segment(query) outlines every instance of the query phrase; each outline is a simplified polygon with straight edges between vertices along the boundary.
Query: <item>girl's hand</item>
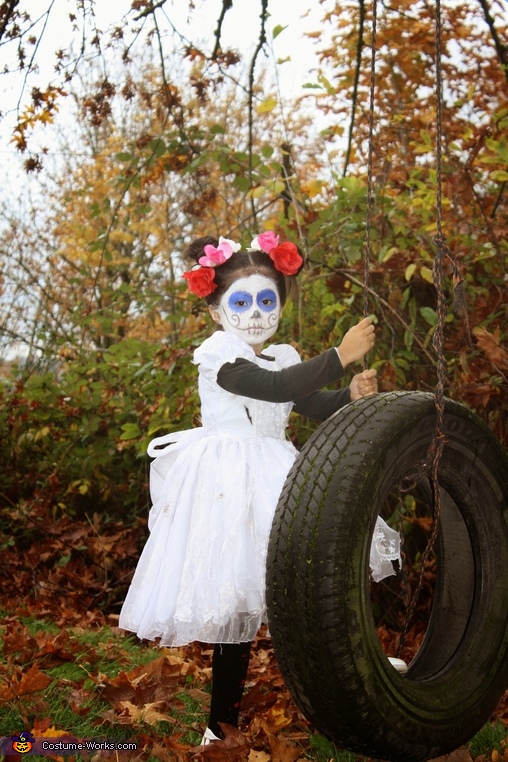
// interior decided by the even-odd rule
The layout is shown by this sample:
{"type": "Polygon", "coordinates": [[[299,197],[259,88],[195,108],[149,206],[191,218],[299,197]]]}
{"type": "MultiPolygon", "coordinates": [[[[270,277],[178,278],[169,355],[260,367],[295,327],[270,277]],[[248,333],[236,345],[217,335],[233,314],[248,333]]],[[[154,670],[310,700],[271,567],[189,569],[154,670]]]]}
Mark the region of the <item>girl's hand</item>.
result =
{"type": "Polygon", "coordinates": [[[367,396],[375,394],[378,392],[378,385],[376,376],[377,372],[375,369],[370,369],[364,371],[361,373],[354,376],[349,387],[350,391],[351,401],[355,401],[367,396]]]}
{"type": "Polygon", "coordinates": [[[343,368],[351,363],[362,359],[367,352],[373,348],[375,342],[374,327],[373,322],[371,317],[366,317],[353,327],[347,332],[338,348],[343,368]]]}

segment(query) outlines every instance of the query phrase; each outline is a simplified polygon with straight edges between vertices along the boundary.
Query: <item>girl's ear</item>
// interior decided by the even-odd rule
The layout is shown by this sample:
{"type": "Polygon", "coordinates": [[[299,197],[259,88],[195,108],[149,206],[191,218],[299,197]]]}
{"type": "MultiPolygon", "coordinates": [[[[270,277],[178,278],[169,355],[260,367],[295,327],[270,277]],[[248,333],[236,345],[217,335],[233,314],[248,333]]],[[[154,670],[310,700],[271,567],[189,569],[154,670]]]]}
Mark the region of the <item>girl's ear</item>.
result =
{"type": "Polygon", "coordinates": [[[221,318],[216,306],[210,305],[207,307],[212,318],[217,324],[221,325],[221,318]]]}

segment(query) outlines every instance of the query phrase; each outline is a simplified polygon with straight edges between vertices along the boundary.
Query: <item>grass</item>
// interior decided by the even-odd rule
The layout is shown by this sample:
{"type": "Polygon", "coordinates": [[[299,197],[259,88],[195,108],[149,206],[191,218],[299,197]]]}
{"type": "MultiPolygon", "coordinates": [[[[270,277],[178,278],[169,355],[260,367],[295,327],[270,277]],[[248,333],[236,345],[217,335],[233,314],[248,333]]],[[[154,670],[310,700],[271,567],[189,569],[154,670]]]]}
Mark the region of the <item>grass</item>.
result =
{"type": "Polygon", "coordinates": [[[497,722],[487,723],[471,740],[468,744],[468,749],[472,758],[475,759],[481,755],[485,755],[490,759],[493,751],[502,752],[507,743],[508,737],[508,728],[502,722],[498,721],[497,722]]]}

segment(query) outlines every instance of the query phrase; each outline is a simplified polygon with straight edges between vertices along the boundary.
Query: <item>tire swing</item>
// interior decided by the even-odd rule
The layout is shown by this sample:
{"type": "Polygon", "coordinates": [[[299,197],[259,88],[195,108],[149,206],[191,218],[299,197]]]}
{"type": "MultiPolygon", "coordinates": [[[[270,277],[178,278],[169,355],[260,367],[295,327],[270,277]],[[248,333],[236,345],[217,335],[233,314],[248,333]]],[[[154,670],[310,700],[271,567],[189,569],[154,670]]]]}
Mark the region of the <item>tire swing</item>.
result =
{"type": "MultiPolygon", "coordinates": [[[[440,69],[437,55],[438,102],[438,222],[437,251],[434,269],[439,319],[433,341],[438,357],[438,383],[435,393],[407,392],[384,393],[349,404],[322,424],[301,450],[288,476],[276,510],[269,543],[267,563],[267,603],[269,624],[279,668],[298,707],[318,731],[339,745],[368,756],[405,762],[420,762],[450,752],[470,739],[489,719],[508,684],[508,456],[489,428],[466,407],[443,396],[446,373],[442,336],[446,309],[442,287],[442,254],[452,257],[442,237],[440,191],[440,69]],[[421,562],[418,584],[412,600],[389,577],[395,607],[405,595],[404,605],[413,617],[422,584],[432,589],[432,606],[415,655],[411,654],[408,672],[400,675],[389,662],[375,628],[391,616],[390,610],[378,614],[369,576],[369,556],[374,527],[379,514],[393,527],[412,526],[404,542],[403,567],[421,562]]],[[[439,0],[436,7],[436,44],[440,52],[439,0]]],[[[411,623],[405,618],[398,654],[411,623]]],[[[372,166],[369,160],[368,215],[372,166]]],[[[373,65],[371,79],[371,125],[372,131],[373,65]]],[[[372,56],[375,49],[375,13],[374,9],[372,56]]],[[[368,274],[368,241],[367,237],[366,282],[368,274]]]]}
{"type": "Polygon", "coordinates": [[[508,460],[501,446],[484,423],[461,404],[446,399],[442,426],[447,440],[440,461],[438,476],[441,499],[440,529],[436,546],[437,574],[432,609],[423,643],[404,676],[391,667],[377,638],[369,588],[369,552],[375,521],[392,489],[407,478],[414,480],[414,464],[425,460],[434,436],[435,416],[433,394],[394,391],[350,404],[326,421],[304,446],[288,476],[275,516],[268,552],[268,617],[276,657],[285,681],[298,707],[317,729],[339,745],[369,756],[406,762],[425,760],[454,750],[478,731],[494,710],[508,683],[508,460]]]}

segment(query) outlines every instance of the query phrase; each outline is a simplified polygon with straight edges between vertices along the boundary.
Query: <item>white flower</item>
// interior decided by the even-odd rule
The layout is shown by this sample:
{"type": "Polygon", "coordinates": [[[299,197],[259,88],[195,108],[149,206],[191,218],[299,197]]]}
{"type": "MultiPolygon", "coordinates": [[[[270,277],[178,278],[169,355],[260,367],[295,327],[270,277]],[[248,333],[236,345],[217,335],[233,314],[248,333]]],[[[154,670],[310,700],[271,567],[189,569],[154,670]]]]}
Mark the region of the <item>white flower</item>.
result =
{"type": "Polygon", "coordinates": [[[231,247],[233,254],[241,249],[241,244],[235,242],[230,239],[227,239],[221,236],[219,238],[219,248],[222,243],[226,243],[231,247]]]}

